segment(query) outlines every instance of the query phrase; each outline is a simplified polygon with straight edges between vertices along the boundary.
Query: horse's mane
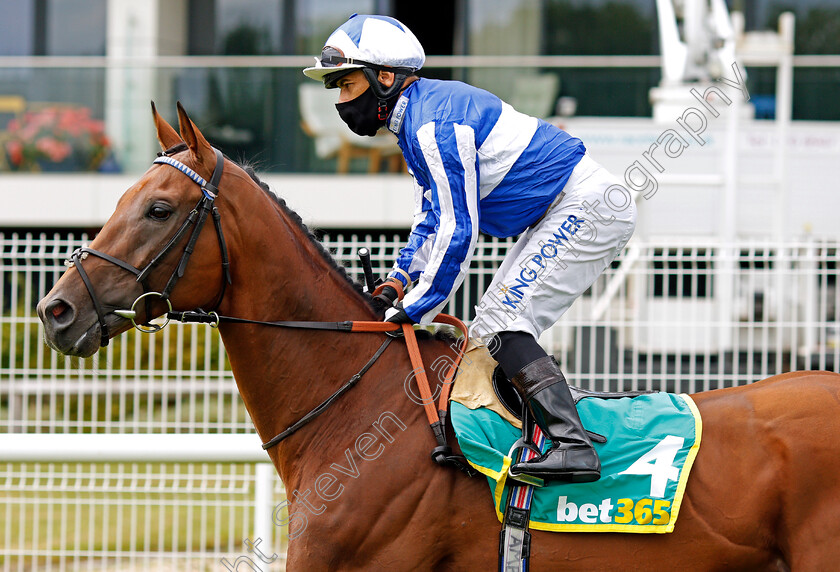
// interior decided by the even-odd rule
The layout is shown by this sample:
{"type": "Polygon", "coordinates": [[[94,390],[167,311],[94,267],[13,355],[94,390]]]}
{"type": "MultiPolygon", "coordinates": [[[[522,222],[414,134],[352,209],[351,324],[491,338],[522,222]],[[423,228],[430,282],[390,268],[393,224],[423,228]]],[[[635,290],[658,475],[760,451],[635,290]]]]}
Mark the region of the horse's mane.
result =
{"type": "MultiPolygon", "coordinates": [[[[301,216],[289,207],[284,200],[271,190],[269,186],[260,180],[252,166],[246,163],[237,163],[252,179],[283,211],[301,230],[306,237],[313,243],[319,253],[333,269],[341,275],[367,302],[377,315],[383,315],[386,308],[384,303],[363,290],[363,286],[349,275],[346,268],[337,262],[329,251],[303,221],[301,216]]],[[[439,329],[432,335],[423,330],[417,330],[417,339],[426,339],[430,337],[451,344],[455,339],[451,332],[446,329],[439,329]]]]}
{"type": "MultiPolygon", "coordinates": [[[[301,216],[289,207],[285,201],[270,189],[268,185],[260,180],[251,164],[244,163],[235,163],[242,168],[260,188],[266,193],[301,230],[306,237],[313,243],[319,253],[331,267],[351,285],[365,300],[378,316],[383,315],[386,307],[382,301],[373,297],[363,290],[363,285],[352,279],[345,267],[338,263],[329,251],[303,221],[301,216]]],[[[417,339],[423,339],[433,338],[451,345],[455,338],[448,328],[439,328],[434,334],[421,330],[417,330],[417,339]]]]}
{"type": "Polygon", "coordinates": [[[338,273],[366,302],[377,315],[382,315],[385,310],[385,304],[372,296],[364,290],[362,284],[352,278],[345,267],[338,263],[326,247],[320,242],[315,234],[303,221],[302,217],[288,206],[286,201],[273,192],[267,184],[259,179],[253,166],[246,163],[235,163],[243,169],[258,186],[280,207],[283,212],[301,231],[315,247],[317,251],[332,269],[338,273]]]}
{"type": "MultiPolygon", "coordinates": [[[[365,301],[378,316],[382,316],[386,308],[385,303],[378,299],[372,297],[368,292],[364,291],[362,284],[352,278],[345,267],[338,263],[330,252],[320,241],[315,234],[303,221],[302,217],[288,206],[286,201],[273,192],[265,182],[261,181],[252,165],[244,161],[238,162],[224,156],[245,171],[257,186],[280,207],[283,212],[301,231],[315,247],[317,251],[332,269],[338,273],[365,301]]],[[[434,334],[434,338],[450,343],[455,338],[445,329],[440,329],[434,334]]],[[[166,154],[176,153],[187,149],[186,144],[182,143],[166,151],[166,154]]],[[[422,329],[417,332],[419,338],[427,337],[422,329]]]]}

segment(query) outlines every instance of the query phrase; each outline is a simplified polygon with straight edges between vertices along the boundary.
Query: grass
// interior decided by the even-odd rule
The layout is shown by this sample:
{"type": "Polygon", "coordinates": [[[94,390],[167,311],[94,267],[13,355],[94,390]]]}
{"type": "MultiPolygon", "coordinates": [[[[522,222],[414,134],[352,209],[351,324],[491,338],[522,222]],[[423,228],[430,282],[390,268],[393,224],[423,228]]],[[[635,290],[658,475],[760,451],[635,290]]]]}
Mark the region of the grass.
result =
{"type": "Polygon", "coordinates": [[[205,326],[174,324],[157,334],[149,335],[132,330],[119,336],[92,358],[84,359],[59,356],[43,343],[40,323],[23,306],[12,315],[0,316],[0,424],[13,430],[80,433],[121,431],[186,432],[246,431],[252,428],[236,388],[218,332],[205,326]]]}
{"type": "MultiPolygon", "coordinates": [[[[224,555],[231,561],[248,552],[242,541],[253,536],[254,464],[168,463],[0,463],[0,570],[41,568],[127,570],[225,570],[219,560],[224,555]]],[[[93,433],[132,432],[246,432],[253,428],[237,391],[218,332],[206,326],[173,324],[154,336],[132,330],[117,337],[91,359],[61,357],[42,343],[43,330],[32,308],[31,297],[21,290],[0,318],[0,430],[7,431],[1,438],[14,438],[10,431],[93,433]]],[[[9,290],[0,286],[0,299],[11,300],[9,290]]],[[[274,503],[284,500],[278,490],[274,503]]],[[[274,529],[279,543],[282,531],[274,529]]],[[[285,547],[272,547],[278,554],[285,547]]]]}
{"type": "MultiPolygon", "coordinates": [[[[217,569],[224,569],[217,560],[225,555],[231,560],[248,552],[242,541],[253,536],[254,464],[175,464],[171,463],[71,464],[31,464],[9,463],[0,467],[0,565],[28,568],[53,563],[105,558],[124,563],[132,553],[139,560],[169,558],[171,553],[183,553],[179,559],[216,561],[217,569]]],[[[275,505],[283,499],[282,495],[275,495],[275,505]]],[[[278,542],[282,536],[280,529],[276,529],[278,542]]]]}

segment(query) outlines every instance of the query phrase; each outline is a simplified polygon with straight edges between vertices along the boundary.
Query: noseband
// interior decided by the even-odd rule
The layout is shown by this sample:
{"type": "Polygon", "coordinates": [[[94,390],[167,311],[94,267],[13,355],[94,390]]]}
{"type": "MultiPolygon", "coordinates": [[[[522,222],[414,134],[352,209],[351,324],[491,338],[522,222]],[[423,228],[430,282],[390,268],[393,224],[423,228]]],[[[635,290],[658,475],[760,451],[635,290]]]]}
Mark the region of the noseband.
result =
{"type": "Polygon", "coordinates": [[[231,283],[228,255],[220,221],[220,215],[214,202],[219,192],[218,185],[224,169],[224,157],[218,149],[213,148],[216,158],[216,164],[209,183],[188,166],[172,158],[171,155],[186,150],[186,144],[182,143],[160,153],[153,163],[170,165],[186,175],[201,188],[202,197],[191,211],[186,219],[162,249],[142,270],[124,261],[94,249],[83,247],[76,249],[66,263],[69,268],[75,266],[88,291],[98,316],[101,332],[101,347],[107,346],[110,338],[109,328],[105,320],[106,315],[89,278],[82,265],[83,260],[92,255],[114,264],[136,276],[136,281],[142,285],[144,293],[135,300],[130,309],[118,309],[113,312],[120,316],[131,320],[134,326],[144,332],[156,332],[166,325],[155,325],[148,323],[152,299],[156,297],[167,304],[169,311],[173,310],[169,298],[177,282],[184,274],[188,262],[208,215],[212,215],[221,252],[222,259],[223,279],[222,288],[214,307],[218,307],[223,298],[227,284],[231,283]],[[193,227],[178,264],[162,290],[158,292],[151,289],[147,281],[152,271],[182,239],[189,231],[193,227]],[[146,308],[146,321],[139,325],[135,322],[137,304],[144,299],[146,308]]]}
{"type": "MultiPolygon", "coordinates": [[[[178,169],[201,187],[202,196],[185,221],[159,253],[141,270],[121,260],[96,250],[85,247],[79,248],[71,255],[68,265],[76,267],[90,295],[98,315],[102,334],[101,346],[106,346],[110,338],[101,303],[96,296],[89,278],[82,266],[82,261],[90,254],[114,264],[136,276],[144,290],[128,310],[114,310],[115,314],[130,319],[136,328],[149,333],[158,331],[164,327],[171,317],[184,322],[207,323],[217,327],[221,322],[259,324],[268,326],[349,332],[374,332],[385,333],[400,329],[408,342],[408,350],[429,422],[438,446],[433,449],[432,457],[438,464],[455,466],[470,475],[477,474],[461,455],[454,455],[447,443],[445,425],[447,416],[449,391],[467,344],[462,345],[441,389],[440,402],[436,408],[412,326],[407,324],[399,325],[387,322],[309,322],[287,321],[267,322],[219,315],[212,311],[173,312],[169,296],[178,279],[182,277],[199,235],[208,215],[212,213],[222,255],[223,285],[214,308],[218,307],[225,293],[226,285],[231,283],[227,250],[223,235],[218,211],[213,203],[219,192],[217,187],[222,175],[224,158],[220,151],[214,148],[216,163],[210,182],[206,181],[193,170],[169,155],[185,150],[186,145],[182,143],[158,155],[154,163],[166,164],[178,169]],[[152,270],[182,238],[194,224],[195,225],[178,264],[163,290],[158,292],[149,289],[146,281],[152,270]],[[147,321],[149,316],[150,297],[155,296],[168,304],[166,323],[157,327],[146,323],[142,329],[135,321],[137,304],[145,298],[147,321]]],[[[285,430],[263,444],[263,449],[270,449],[318,417],[345,393],[354,387],[384,352],[394,338],[388,335],[379,348],[363,367],[328,398],[285,430]]],[[[459,327],[467,340],[469,332],[460,320],[441,314],[434,320],[459,327]]]]}

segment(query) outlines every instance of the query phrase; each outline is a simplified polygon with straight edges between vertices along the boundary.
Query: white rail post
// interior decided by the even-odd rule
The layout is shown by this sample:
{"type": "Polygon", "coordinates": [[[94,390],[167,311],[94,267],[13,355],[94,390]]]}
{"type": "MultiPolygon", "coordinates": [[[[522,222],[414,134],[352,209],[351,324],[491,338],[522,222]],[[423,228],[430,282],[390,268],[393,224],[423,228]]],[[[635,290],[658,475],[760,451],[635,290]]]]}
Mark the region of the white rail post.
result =
{"type": "MultiPolygon", "coordinates": [[[[793,321],[798,313],[797,308],[799,301],[792,298],[787,299],[786,292],[794,278],[793,270],[795,251],[791,250],[788,258],[785,252],[789,248],[785,219],[789,208],[788,169],[789,162],[788,141],[792,116],[793,80],[793,62],[795,15],[789,11],[779,15],[779,30],[777,38],[776,124],[777,145],[775,150],[774,173],[777,184],[774,195],[775,200],[773,216],[773,237],[777,245],[777,258],[775,268],[775,285],[777,300],[777,318],[779,322],[777,347],[784,347],[784,328],[780,325],[787,319],[793,321]],[[787,318],[785,312],[790,313],[787,318]]],[[[791,345],[792,369],[796,369],[797,349],[791,345]]],[[[811,329],[809,323],[805,328],[806,334],[811,329]]],[[[777,357],[777,364],[781,365],[781,359],[777,357]]]]}
{"type": "Polygon", "coordinates": [[[277,477],[275,467],[269,463],[260,463],[256,465],[255,482],[255,499],[253,533],[255,537],[253,541],[261,540],[260,550],[269,557],[272,557],[273,539],[273,529],[272,512],[274,507],[273,500],[273,488],[277,477]]]}
{"type": "MultiPolygon", "coordinates": [[[[727,109],[725,142],[723,150],[723,179],[720,226],[719,231],[720,245],[716,276],[715,293],[718,306],[718,350],[722,358],[725,351],[735,351],[735,329],[733,325],[735,272],[738,254],[734,247],[737,236],[737,194],[738,190],[740,115],[742,111],[742,104],[739,94],[734,94],[729,109],[727,109]]],[[[720,370],[723,371],[723,359],[720,370]]]]}

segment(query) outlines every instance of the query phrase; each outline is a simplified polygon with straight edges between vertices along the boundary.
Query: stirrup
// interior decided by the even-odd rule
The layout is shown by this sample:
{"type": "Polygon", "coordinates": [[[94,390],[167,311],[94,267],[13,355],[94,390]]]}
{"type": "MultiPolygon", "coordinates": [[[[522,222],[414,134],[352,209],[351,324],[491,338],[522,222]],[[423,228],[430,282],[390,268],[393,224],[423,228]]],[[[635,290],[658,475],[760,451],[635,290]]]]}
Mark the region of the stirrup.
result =
{"type": "MultiPolygon", "coordinates": [[[[577,468],[566,466],[557,466],[550,468],[543,466],[539,466],[543,463],[534,463],[531,461],[519,462],[519,469],[522,473],[520,480],[522,475],[526,475],[532,479],[540,479],[546,482],[559,482],[582,483],[591,482],[599,480],[601,474],[600,463],[598,468],[581,466],[577,468]]],[[[550,455],[550,449],[544,456],[550,455]]]]}
{"type": "Polygon", "coordinates": [[[533,441],[533,435],[532,428],[536,425],[527,407],[523,401],[521,418],[522,422],[522,436],[514,442],[509,451],[507,456],[511,459],[511,464],[508,468],[507,473],[508,478],[536,487],[542,487],[546,484],[542,478],[526,474],[522,474],[516,475],[511,473],[512,465],[520,463],[518,451],[522,449],[527,449],[531,451],[539,457],[543,454],[533,441]]]}
{"type": "Polygon", "coordinates": [[[510,471],[514,464],[520,463],[518,456],[514,456],[520,449],[529,449],[539,456],[543,454],[538,449],[534,443],[522,437],[514,443],[509,451],[508,456],[511,460],[511,464],[508,468],[507,473],[508,478],[525,484],[537,487],[542,487],[546,485],[544,479],[526,473],[518,474],[514,474],[510,471]]]}

